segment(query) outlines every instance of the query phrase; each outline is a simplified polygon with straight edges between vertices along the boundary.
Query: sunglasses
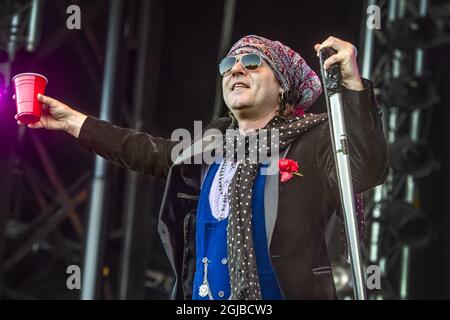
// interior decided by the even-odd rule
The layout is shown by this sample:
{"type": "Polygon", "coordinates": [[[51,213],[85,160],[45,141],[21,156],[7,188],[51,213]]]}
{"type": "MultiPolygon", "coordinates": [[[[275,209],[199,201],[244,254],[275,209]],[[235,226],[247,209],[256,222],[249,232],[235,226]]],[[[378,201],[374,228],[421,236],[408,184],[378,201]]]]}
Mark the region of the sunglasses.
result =
{"type": "MultiPolygon", "coordinates": [[[[258,69],[262,63],[262,58],[258,55],[253,53],[249,53],[244,55],[239,58],[239,61],[244,68],[249,71],[254,71],[258,69]]],[[[230,72],[234,65],[238,62],[238,58],[233,56],[229,56],[224,58],[219,65],[219,73],[223,76],[230,72]]]]}

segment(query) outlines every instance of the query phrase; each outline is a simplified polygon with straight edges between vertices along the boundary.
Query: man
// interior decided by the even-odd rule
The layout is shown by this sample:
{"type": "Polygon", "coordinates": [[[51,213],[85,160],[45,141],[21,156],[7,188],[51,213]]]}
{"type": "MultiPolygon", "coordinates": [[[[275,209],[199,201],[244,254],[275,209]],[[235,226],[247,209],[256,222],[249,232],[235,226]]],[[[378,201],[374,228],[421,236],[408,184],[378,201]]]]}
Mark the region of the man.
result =
{"type": "MultiPolygon", "coordinates": [[[[40,95],[37,99],[48,106],[40,121],[28,127],[66,131],[78,138],[78,145],[124,167],[167,179],[159,220],[159,233],[176,277],[172,298],[181,299],[335,299],[336,294],[325,242],[325,227],[331,215],[341,205],[329,129],[326,114],[304,114],[321,92],[320,81],[298,53],[281,43],[256,36],[246,36],[235,44],[219,66],[222,79],[224,100],[230,111],[230,117],[218,119],[209,125],[207,129],[218,129],[223,135],[226,129],[236,129],[245,137],[262,129],[276,129],[279,134],[279,144],[268,138],[265,147],[269,149],[277,147],[284,162],[280,162],[281,174],[261,174],[267,164],[250,164],[248,156],[256,150],[246,144],[244,160],[235,158],[236,149],[226,144],[225,149],[233,155],[231,159],[222,156],[217,163],[190,164],[171,157],[176,142],[121,128],[82,114],[54,99],[40,95]]],[[[352,44],[332,37],[314,47],[317,52],[323,47],[333,47],[338,52],[325,61],[326,70],[335,62],[340,65],[344,85],[343,102],[349,140],[350,158],[354,191],[360,193],[383,182],[388,170],[385,141],[370,82],[360,77],[356,61],[356,50],[352,44]]]]}

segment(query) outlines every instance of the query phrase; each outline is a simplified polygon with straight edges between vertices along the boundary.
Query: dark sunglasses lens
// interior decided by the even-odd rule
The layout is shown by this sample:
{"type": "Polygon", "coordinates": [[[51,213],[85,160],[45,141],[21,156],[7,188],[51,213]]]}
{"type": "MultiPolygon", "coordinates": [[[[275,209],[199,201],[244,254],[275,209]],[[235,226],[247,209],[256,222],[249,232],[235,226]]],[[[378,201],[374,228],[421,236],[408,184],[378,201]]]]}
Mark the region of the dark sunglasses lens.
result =
{"type": "Polygon", "coordinates": [[[249,54],[242,56],[241,61],[242,65],[248,70],[252,71],[258,69],[258,68],[261,64],[261,59],[258,55],[254,54],[249,54]]]}
{"type": "Polygon", "coordinates": [[[219,65],[219,71],[221,75],[223,75],[231,70],[234,65],[236,62],[236,58],[234,57],[227,57],[223,59],[219,65]]]}

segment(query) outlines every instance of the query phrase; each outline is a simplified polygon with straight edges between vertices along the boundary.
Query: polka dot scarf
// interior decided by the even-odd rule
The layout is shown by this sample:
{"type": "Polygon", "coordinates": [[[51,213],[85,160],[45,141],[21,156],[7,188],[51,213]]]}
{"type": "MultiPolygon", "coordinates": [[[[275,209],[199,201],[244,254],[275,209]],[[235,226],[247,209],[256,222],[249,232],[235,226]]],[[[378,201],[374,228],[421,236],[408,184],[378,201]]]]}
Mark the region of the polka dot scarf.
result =
{"type": "MultiPolygon", "coordinates": [[[[227,231],[227,240],[228,266],[229,270],[232,300],[261,300],[261,295],[252,234],[252,191],[254,182],[259,170],[259,164],[251,163],[250,158],[257,150],[250,150],[250,144],[245,136],[245,159],[238,162],[237,168],[228,191],[229,192],[230,210],[227,231]]],[[[327,120],[327,114],[307,114],[301,117],[297,117],[286,120],[280,117],[275,117],[264,129],[268,130],[270,134],[264,134],[268,139],[255,145],[266,149],[268,156],[272,150],[284,150],[292,141],[311,128],[327,120]],[[271,142],[272,135],[270,129],[278,129],[279,137],[279,146],[271,142]]],[[[228,155],[232,154],[234,160],[238,144],[228,139],[235,139],[226,137],[225,152],[228,155]]],[[[255,132],[252,136],[258,139],[259,135],[255,132]]]]}

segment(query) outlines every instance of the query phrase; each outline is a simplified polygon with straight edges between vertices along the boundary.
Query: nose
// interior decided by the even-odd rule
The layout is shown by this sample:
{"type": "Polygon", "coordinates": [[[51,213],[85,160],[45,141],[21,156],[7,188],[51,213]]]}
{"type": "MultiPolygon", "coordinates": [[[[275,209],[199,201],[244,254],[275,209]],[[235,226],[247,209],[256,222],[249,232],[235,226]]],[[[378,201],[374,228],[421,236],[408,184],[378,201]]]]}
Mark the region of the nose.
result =
{"type": "Polygon", "coordinates": [[[246,70],[245,70],[240,62],[240,58],[238,58],[236,62],[233,66],[230,72],[231,75],[234,76],[238,75],[239,74],[245,74],[246,70]]]}

